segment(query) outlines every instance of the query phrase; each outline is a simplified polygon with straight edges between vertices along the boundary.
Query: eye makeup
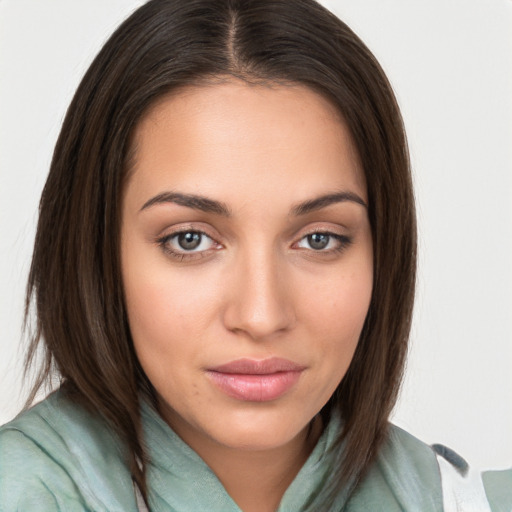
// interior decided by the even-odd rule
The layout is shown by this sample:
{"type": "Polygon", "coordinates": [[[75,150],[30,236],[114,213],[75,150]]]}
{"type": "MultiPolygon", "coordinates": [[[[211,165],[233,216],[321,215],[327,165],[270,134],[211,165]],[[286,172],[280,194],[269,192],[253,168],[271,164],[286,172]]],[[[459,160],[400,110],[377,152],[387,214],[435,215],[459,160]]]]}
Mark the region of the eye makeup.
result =
{"type": "Polygon", "coordinates": [[[180,262],[185,261],[194,261],[211,255],[213,251],[217,251],[223,246],[202,230],[190,228],[183,228],[157,238],[156,243],[166,255],[180,262]]]}
{"type": "Polygon", "coordinates": [[[352,238],[348,236],[324,230],[317,230],[319,231],[314,231],[302,237],[299,241],[294,244],[298,249],[311,250],[316,253],[331,254],[340,253],[346,250],[353,242],[352,238]]]}
{"type": "MultiPolygon", "coordinates": [[[[193,262],[212,255],[214,251],[222,250],[224,246],[204,230],[192,226],[183,226],[163,236],[156,237],[155,242],[166,255],[179,262],[193,262]]],[[[323,258],[330,257],[343,253],[353,242],[353,237],[335,232],[324,227],[319,227],[301,234],[300,238],[291,244],[290,249],[307,253],[311,256],[315,256],[323,258]]]]}

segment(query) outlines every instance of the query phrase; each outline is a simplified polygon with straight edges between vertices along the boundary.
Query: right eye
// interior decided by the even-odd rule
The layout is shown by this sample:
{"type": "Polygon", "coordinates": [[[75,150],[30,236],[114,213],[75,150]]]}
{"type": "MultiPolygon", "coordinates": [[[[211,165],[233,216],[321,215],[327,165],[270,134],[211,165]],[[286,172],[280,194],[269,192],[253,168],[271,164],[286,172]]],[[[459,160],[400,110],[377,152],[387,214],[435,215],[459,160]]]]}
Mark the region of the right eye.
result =
{"type": "Polygon", "coordinates": [[[190,251],[197,251],[206,250],[211,242],[214,242],[208,236],[200,232],[188,231],[186,232],[182,232],[175,235],[171,238],[169,242],[173,245],[173,248],[189,252],[190,251]]]}
{"type": "Polygon", "coordinates": [[[180,259],[184,259],[188,256],[198,256],[202,253],[214,248],[218,245],[214,240],[203,232],[191,230],[187,230],[174,233],[166,236],[158,240],[159,244],[165,252],[180,259]]]}

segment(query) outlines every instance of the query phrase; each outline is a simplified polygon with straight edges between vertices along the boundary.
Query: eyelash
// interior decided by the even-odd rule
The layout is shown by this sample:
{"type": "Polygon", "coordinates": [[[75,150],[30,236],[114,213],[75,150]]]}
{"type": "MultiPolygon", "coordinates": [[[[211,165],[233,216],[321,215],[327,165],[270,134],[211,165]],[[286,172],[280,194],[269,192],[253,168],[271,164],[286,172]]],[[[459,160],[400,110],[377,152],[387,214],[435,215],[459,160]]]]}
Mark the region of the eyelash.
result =
{"type": "MultiPolygon", "coordinates": [[[[170,246],[170,242],[181,235],[192,234],[197,234],[203,237],[209,238],[212,242],[218,246],[220,246],[213,238],[203,231],[195,229],[184,229],[157,239],[157,243],[165,253],[174,259],[181,261],[187,260],[190,261],[206,257],[209,253],[210,249],[199,251],[187,251],[185,250],[181,251],[173,250],[170,246]]],[[[199,245],[203,242],[202,238],[199,245]]]]}
{"type": "MultiPolygon", "coordinates": [[[[203,231],[195,229],[184,229],[159,238],[156,241],[164,253],[179,261],[191,261],[205,257],[209,255],[211,248],[200,251],[195,250],[189,251],[184,250],[180,251],[174,250],[170,247],[169,243],[181,235],[192,234],[196,234],[210,239],[214,245],[221,246],[213,238],[203,231]]],[[[333,238],[338,242],[338,246],[327,250],[320,249],[316,250],[312,248],[297,248],[300,250],[310,251],[316,255],[328,255],[339,254],[345,251],[351,245],[353,241],[351,237],[319,229],[307,233],[301,237],[299,241],[294,243],[293,246],[315,234],[329,236],[329,244],[333,238]]],[[[199,246],[203,241],[201,239],[199,246]]]]}
{"type": "MultiPolygon", "coordinates": [[[[346,235],[342,235],[328,231],[320,229],[308,233],[301,237],[299,242],[313,235],[323,235],[327,236],[331,239],[335,240],[339,243],[337,247],[326,250],[304,249],[309,251],[311,251],[317,255],[326,255],[339,254],[345,251],[353,242],[352,238],[346,235]]],[[[329,239],[329,244],[331,241],[329,239]]],[[[298,243],[297,241],[294,245],[298,243]]]]}

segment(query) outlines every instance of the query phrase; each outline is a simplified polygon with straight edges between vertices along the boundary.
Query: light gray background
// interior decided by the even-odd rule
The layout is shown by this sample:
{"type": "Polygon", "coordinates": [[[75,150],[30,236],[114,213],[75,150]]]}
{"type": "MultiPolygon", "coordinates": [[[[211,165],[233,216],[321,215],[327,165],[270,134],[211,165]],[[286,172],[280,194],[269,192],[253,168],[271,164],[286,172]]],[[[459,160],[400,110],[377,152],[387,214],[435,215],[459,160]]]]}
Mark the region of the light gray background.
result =
{"type": "MultiPolygon", "coordinates": [[[[346,21],[371,48],[389,75],[402,108],[409,136],[415,177],[420,233],[420,275],[408,373],[394,421],[425,441],[446,443],[480,468],[499,468],[512,465],[512,0],[324,0],[324,4],[346,21]]],[[[21,373],[20,330],[24,291],[37,215],[37,205],[63,115],[81,76],[97,51],[119,22],[143,2],[139,0],[0,0],[0,424],[15,416],[21,405],[21,373]]]]}

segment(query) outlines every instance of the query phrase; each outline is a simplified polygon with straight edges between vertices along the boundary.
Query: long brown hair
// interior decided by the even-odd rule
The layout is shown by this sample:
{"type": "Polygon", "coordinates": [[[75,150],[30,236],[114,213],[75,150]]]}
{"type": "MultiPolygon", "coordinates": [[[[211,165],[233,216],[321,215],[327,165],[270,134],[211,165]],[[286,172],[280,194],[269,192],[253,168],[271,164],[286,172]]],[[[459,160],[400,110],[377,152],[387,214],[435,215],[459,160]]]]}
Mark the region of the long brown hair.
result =
{"type": "MultiPolygon", "coordinates": [[[[353,136],[366,177],[374,252],[374,292],[358,346],[348,372],[321,413],[327,418],[337,409],[344,417],[343,450],[338,450],[336,465],[325,491],[332,497],[350,481],[355,485],[362,478],[386,436],[389,415],[394,405],[402,376],[410,327],[415,283],[416,237],[414,204],[406,140],[400,113],[388,80],[370,51],[344,23],[313,0],[151,0],[131,15],[108,40],[85,75],[68,110],[56,147],[41,201],[35,246],[28,284],[26,308],[36,307],[37,323],[27,355],[26,368],[31,368],[39,344],[45,348],[45,360],[28,402],[56,369],[66,390],[87,407],[105,418],[127,446],[127,462],[146,499],[145,458],[138,401],[143,393],[152,397],[152,386],[139,365],[132,344],[123,297],[119,248],[121,192],[131,156],[130,138],[139,119],[155,101],[176,88],[229,76],[253,83],[302,83],[326,97],[339,109],[353,136]]],[[[328,510],[328,503],[312,505],[317,510],[328,510]]]]}

